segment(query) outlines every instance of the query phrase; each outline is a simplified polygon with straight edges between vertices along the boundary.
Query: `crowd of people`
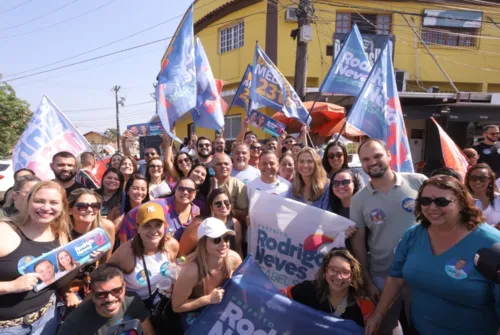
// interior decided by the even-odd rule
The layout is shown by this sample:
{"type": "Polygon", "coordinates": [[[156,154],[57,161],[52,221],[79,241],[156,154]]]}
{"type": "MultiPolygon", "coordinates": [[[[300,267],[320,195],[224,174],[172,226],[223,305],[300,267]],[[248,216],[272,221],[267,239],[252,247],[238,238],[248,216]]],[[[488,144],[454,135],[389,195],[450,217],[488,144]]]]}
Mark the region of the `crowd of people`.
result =
{"type": "Polygon", "coordinates": [[[440,334],[498,335],[500,328],[500,289],[496,283],[482,275],[473,264],[478,249],[491,247],[500,242],[500,192],[496,184],[500,169],[500,133],[497,126],[486,126],[483,143],[464,151],[471,165],[464,179],[450,168],[437,169],[429,178],[419,173],[400,173],[390,170],[391,154],[383,141],[365,138],[357,148],[363,171],[350,168],[348,152],[344,143],[332,140],[322,152],[309,146],[305,128],[298,137],[286,135],[260,142],[252,131],[244,129],[230,148],[220,133],[212,140],[195,134],[178,150],[169,135],[163,134],[162,149],[144,148],[144,162],[130,156],[126,139],[132,135],[126,131],[122,144],[124,155],[116,154],[110,157],[108,168],[99,181],[93,173],[97,158],[88,151],[78,158],[67,151],[55,154],[50,165],[55,177],[52,181],[41,181],[29,168],[15,171],[13,186],[5,194],[0,213],[0,334],[106,334],[111,327],[129,320],[138,320],[144,334],[183,333],[206,306],[221,303],[225,293],[222,287],[248,254],[247,231],[252,222],[249,201],[257,190],[319,208],[352,220],[356,226],[345,231],[346,248],[329,250],[314,280],[307,280],[281,290],[291,299],[341,319],[351,320],[365,329],[365,334],[440,334]],[[21,273],[20,264],[65,245],[99,227],[107,234],[112,247],[106,252],[93,253],[90,263],[78,264],[68,252],[57,254],[57,268],[42,264],[34,272],[21,273]],[[68,274],[49,283],[56,271],[68,274]],[[37,284],[46,281],[49,285],[40,290],[33,290],[37,284]]]}

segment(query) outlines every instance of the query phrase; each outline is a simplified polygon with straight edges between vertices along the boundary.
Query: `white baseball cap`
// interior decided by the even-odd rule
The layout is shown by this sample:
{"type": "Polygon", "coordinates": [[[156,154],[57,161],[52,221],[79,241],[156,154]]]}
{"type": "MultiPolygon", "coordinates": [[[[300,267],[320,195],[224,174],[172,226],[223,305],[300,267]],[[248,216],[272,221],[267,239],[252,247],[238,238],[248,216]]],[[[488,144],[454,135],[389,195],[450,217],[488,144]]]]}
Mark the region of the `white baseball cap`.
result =
{"type": "Polygon", "coordinates": [[[213,217],[211,217],[206,219],[202,222],[198,228],[197,234],[198,240],[205,236],[212,238],[217,238],[227,234],[231,235],[235,235],[235,232],[233,230],[227,229],[223,221],[213,217]]]}

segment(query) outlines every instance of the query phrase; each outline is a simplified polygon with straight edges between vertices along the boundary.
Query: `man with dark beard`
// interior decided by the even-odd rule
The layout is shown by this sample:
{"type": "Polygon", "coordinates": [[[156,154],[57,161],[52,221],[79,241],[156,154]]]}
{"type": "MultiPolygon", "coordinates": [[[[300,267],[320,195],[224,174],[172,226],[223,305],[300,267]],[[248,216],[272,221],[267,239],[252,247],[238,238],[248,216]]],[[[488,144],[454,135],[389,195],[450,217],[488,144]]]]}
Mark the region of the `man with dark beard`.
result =
{"type": "Polygon", "coordinates": [[[200,136],[196,141],[196,146],[197,160],[201,163],[205,164],[209,169],[210,174],[213,175],[213,171],[212,166],[213,168],[212,155],[212,145],[211,141],[207,138],[203,136],[200,136]]]}
{"type": "Polygon", "coordinates": [[[108,328],[125,321],[137,319],[141,322],[143,334],[148,335],[155,333],[152,325],[148,317],[148,312],[139,296],[134,293],[126,294],[126,284],[124,280],[122,271],[114,265],[110,264],[105,264],[95,269],[92,273],[90,284],[92,292],[92,298],[82,302],[78,308],[68,315],[58,332],[59,335],[72,334],[77,334],[85,335],[94,334],[99,335],[108,333],[108,328]]]}
{"type": "Polygon", "coordinates": [[[70,152],[63,151],[56,153],[53,157],[52,162],[50,166],[55,176],[54,181],[60,184],[66,191],[67,197],[73,190],[81,188],[85,188],[85,186],[75,181],[75,178],[77,170],[76,161],[76,157],[70,152]]]}
{"type": "Polygon", "coordinates": [[[223,136],[221,135],[217,135],[214,141],[214,147],[215,153],[225,153],[226,151],[226,142],[223,136]]]}
{"type": "Polygon", "coordinates": [[[489,165],[491,169],[495,172],[497,178],[500,178],[500,146],[499,137],[500,133],[499,131],[499,127],[494,125],[489,125],[484,127],[483,137],[484,137],[483,141],[477,145],[473,147],[479,155],[478,163],[485,163],[489,165]]]}
{"type": "MultiPolygon", "coordinates": [[[[385,284],[385,279],[389,272],[394,256],[394,250],[405,232],[416,223],[413,211],[418,191],[423,182],[427,179],[424,175],[412,173],[396,173],[390,169],[391,154],[383,140],[369,139],[361,143],[358,149],[358,154],[361,161],[363,170],[370,176],[370,182],[352,197],[350,209],[350,219],[356,223],[356,231],[351,240],[353,250],[356,257],[362,265],[363,275],[369,295],[376,302],[385,284]],[[366,237],[368,237],[368,248],[371,253],[367,254],[366,237]]],[[[410,299],[404,289],[402,295],[396,300],[385,317],[380,328],[380,334],[403,334],[398,321],[403,304],[403,297],[405,304],[410,299]]]]}

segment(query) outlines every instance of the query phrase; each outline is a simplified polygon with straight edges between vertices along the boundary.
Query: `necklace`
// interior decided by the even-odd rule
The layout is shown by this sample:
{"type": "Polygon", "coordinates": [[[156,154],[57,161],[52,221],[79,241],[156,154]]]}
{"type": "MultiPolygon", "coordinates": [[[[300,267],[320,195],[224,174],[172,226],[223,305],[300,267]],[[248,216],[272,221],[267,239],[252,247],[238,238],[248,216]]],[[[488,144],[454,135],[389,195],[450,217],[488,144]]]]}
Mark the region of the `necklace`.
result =
{"type": "Polygon", "coordinates": [[[329,305],[331,314],[332,314],[335,316],[339,317],[345,312],[347,305],[347,297],[348,293],[346,292],[339,304],[335,307],[335,312],[334,312],[333,306],[331,302],[331,298],[329,296],[328,299],[329,305]]]}

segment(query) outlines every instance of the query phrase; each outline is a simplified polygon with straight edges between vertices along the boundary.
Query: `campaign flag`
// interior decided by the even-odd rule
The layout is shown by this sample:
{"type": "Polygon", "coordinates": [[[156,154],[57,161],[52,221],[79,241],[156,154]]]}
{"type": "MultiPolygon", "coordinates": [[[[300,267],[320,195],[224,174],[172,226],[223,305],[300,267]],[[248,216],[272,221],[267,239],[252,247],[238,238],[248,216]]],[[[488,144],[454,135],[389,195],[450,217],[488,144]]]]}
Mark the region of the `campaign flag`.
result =
{"type": "Polygon", "coordinates": [[[274,286],[260,269],[250,254],[233,274],[232,278],[224,285],[225,293],[221,303],[208,305],[202,313],[192,324],[186,334],[191,335],[223,335],[234,334],[275,335],[279,334],[296,335],[310,334],[319,335],[364,335],[364,329],[351,320],[345,320],[336,318],[321,311],[313,309],[296,301],[291,300],[285,296],[274,286]]]}
{"type": "Polygon", "coordinates": [[[196,103],[196,107],[191,112],[194,124],[199,127],[213,129],[217,131],[221,131],[224,125],[224,116],[217,87],[209,62],[202,44],[198,36],[196,42],[195,53],[196,75],[197,90],[196,103]]]}
{"type": "Polygon", "coordinates": [[[354,96],[358,96],[372,68],[364,48],[362,37],[356,24],[354,24],[338,55],[331,67],[320,88],[320,92],[339,93],[354,96]]]}
{"type": "Polygon", "coordinates": [[[13,151],[12,158],[14,171],[24,168],[28,168],[34,171],[37,176],[43,180],[49,180],[55,178],[50,166],[53,155],[61,151],[67,151],[77,156],[85,151],[90,150],[91,146],[88,142],[49,98],[44,96],[13,151]]]}
{"type": "Polygon", "coordinates": [[[162,69],[158,76],[158,84],[156,90],[156,95],[158,102],[158,113],[164,128],[171,137],[182,143],[170,130],[176,120],[196,106],[196,97],[197,87],[196,78],[195,55],[193,28],[193,6],[191,6],[186,13],[168,47],[162,69]]]}
{"type": "Polygon", "coordinates": [[[282,73],[278,69],[257,43],[255,52],[252,76],[251,84],[250,97],[252,101],[259,104],[281,112],[289,118],[294,118],[304,123],[310,124],[311,119],[307,110],[304,106],[298,95],[282,73]]]}
{"type": "Polygon", "coordinates": [[[400,102],[395,79],[391,53],[392,47],[392,43],[388,42],[383,49],[350,112],[347,120],[350,124],[366,134],[371,138],[383,140],[389,149],[392,157],[390,164],[392,170],[399,172],[414,172],[410,149],[407,136],[400,102]]]}
{"type": "Polygon", "coordinates": [[[439,133],[442,152],[444,160],[446,166],[452,168],[460,174],[463,181],[469,167],[468,159],[466,157],[460,149],[449,136],[441,126],[437,123],[433,117],[430,118],[434,123],[438,129],[439,133]]]}
{"type": "Polygon", "coordinates": [[[252,73],[253,69],[252,65],[248,65],[246,70],[243,76],[239,86],[235,94],[231,105],[242,107],[246,112],[249,108],[250,91],[252,79],[252,73]]]}
{"type": "Polygon", "coordinates": [[[250,220],[248,249],[255,257],[256,261],[272,282],[280,289],[307,280],[312,280],[323,261],[324,257],[332,247],[345,247],[345,237],[344,230],[355,225],[352,221],[333,213],[286,198],[257,190],[250,194],[249,216],[250,220]]]}

